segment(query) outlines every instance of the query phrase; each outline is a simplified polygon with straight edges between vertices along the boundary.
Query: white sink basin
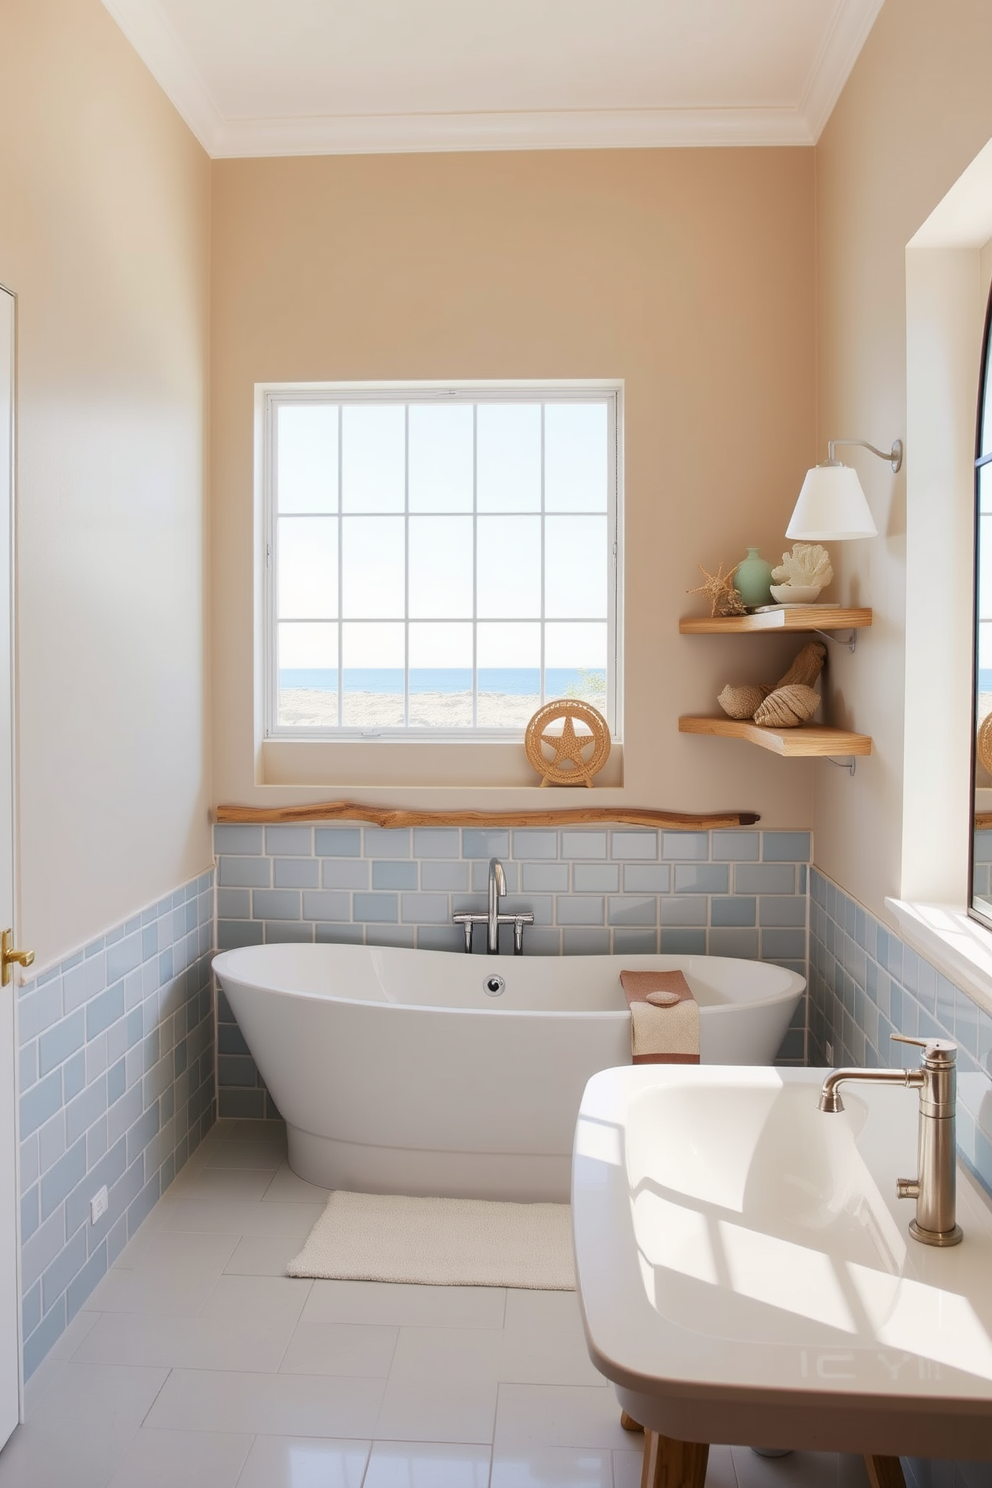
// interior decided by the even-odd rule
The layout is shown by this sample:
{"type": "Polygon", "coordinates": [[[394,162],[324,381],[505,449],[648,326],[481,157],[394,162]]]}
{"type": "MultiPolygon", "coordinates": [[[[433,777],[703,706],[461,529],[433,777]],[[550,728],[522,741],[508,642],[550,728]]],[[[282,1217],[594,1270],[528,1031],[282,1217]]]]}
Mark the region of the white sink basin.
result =
{"type": "Polygon", "coordinates": [[[958,1218],[966,1234],[961,1246],[938,1250],[913,1241],[906,1230],[915,1205],[895,1199],[895,1178],[916,1176],[917,1095],[901,1086],[845,1086],[845,1112],[829,1116],[816,1110],[817,1094],[826,1071],[704,1066],[638,1066],[603,1071],[588,1083],[579,1112],[573,1170],[573,1209],[578,1281],[590,1354],[630,1415],[654,1431],[683,1440],[787,1446],[879,1454],[992,1459],[992,1213],[969,1176],[959,1173],[958,1218]]]}

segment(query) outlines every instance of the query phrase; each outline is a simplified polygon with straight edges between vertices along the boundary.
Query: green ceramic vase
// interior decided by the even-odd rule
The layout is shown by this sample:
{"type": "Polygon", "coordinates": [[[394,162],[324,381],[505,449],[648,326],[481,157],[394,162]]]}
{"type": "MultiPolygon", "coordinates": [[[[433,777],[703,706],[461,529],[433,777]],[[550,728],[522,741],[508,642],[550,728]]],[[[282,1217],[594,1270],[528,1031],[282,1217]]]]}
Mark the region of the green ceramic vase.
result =
{"type": "Polygon", "coordinates": [[[734,584],[746,606],[751,608],[772,603],[771,586],[772,566],[761,557],[757,547],[749,547],[747,557],[738,565],[734,579],[734,584]]]}

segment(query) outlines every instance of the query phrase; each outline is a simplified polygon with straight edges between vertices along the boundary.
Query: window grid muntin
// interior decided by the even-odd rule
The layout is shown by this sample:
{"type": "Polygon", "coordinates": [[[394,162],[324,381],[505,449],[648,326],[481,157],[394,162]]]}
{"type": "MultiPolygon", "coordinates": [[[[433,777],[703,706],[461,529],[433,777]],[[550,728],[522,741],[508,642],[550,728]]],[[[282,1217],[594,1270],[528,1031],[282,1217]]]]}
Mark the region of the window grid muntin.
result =
{"type": "MultiPolygon", "coordinates": [[[[617,734],[622,682],[619,665],[621,536],[619,514],[620,452],[618,435],[621,388],[611,385],[506,387],[468,386],[460,389],[287,387],[265,391],[263,443],[268,444],[268,458],[263,460],[266,525],[266,580],[263,599],[266,642],[263,675],[266,688],[265,727],[266,737],[305,739],[409,738],[409,459],[409,413],[412,403],[462,397],[473,405],[472,531],[473,613],[469,620],[472,639],[472,727],[421,727],[414,735],[466,742],[472,738],[509,742],[522,734],[520,727],[479,728],[478,599],[478,411],[482,403],[538,403],[540,410],[540,510],[488,512],[496,518],[540,515],[540,617],[486,617],[487,623],[537,624],[539,628],[539,693],[542,703],[546,697],[546,513],[546,404],[567,402],[605,404],[607,429],[607,486],[604,513],[607,523],[607,611],[592,622],[606,625],[606,711],[612,730],[617,734]],[[352,624],[402,623],[404,627],[404,726],[368,727],[344,724],[344,559],[343,523],[344,511],[344,408],[351,402],[404,402],[404,501],[406,592],[404,618],[363,616],[352,624]],[[309,402],[336,404],[338,417],[337,462],[338,503],[336,511],[319,514],[338,523],[338,615],[325,620],[279,620],[277,598],[277,474],[278,408],[309,402]],[[337,625],[337,727],[281,724],[279,720],[278,627],[302,623],[333,623],[337,625]]],[[[591,616],[555,616],[555,625],[590,624],[591,616]]],[[[585,508],[554,513],[560,517],[592,515],[585,508]]],[[[453,623],[449,617],[417,617],[420,623],[453,623]]],[[[359,513],[366,518],[400,515],[395,511],[359,513]]],[[[417,515],[449,515],[442,510],[417,515]]],[[[285,513],[286,517],[317,514],[285,513]]]]}

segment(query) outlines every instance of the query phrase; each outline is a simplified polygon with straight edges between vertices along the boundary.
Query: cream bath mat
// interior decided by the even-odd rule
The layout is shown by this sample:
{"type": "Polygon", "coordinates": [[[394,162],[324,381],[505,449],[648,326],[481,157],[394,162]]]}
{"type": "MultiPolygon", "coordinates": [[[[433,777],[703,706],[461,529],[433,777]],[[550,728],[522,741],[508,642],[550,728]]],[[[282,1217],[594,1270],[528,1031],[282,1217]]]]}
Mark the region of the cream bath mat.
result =
{"type": "Polygon", "coordinates": [[[549,1290],[575,1290],[569,1205],[545,1203],[525,1204],[442,1198],[422,1198],[334,1191],[300,1253],[286,1268],[289,1276],[435,1285],[489,1286],[549,1290]]]}

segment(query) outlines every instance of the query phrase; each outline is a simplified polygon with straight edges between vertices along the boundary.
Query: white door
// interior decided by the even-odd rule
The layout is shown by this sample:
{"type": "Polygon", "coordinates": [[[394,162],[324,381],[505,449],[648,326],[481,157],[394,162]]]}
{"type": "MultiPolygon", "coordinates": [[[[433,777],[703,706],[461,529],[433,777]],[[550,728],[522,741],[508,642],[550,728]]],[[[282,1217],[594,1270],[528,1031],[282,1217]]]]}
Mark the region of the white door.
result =
{"type": "MultiPolygon", "coordinates": [[[[11,611],[12,583],[14,344],[14,297],[0,288],[0,930],[13,926],[13,824],[11,611]]],[[[17,1423],[19,1412],[19,1327],[15,1086],[15,979],[0,987],[0,1446],[7,1440],[17,1423]]]]}

